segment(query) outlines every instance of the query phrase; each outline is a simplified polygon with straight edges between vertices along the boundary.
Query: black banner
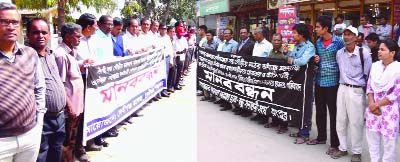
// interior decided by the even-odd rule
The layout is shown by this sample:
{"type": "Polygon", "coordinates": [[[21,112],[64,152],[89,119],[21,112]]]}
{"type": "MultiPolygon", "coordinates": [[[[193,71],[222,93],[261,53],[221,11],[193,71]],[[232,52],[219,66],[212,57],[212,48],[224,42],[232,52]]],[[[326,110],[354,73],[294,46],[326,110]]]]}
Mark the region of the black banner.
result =
{"type": "Polygon", "coordinates": [[[293,66],[288,64],[283,60],[269,59],[257,57],[253,57],[239,56],[226,53],[217,52],[201,48],[199,48],[198,66],[198,70],[197,74],[200,87],[210,92],[218,97],[231,103],[250,110],[256,113],[273,116],[277,117],[285,121],[290,121],[295,125],[301,127],[304,123],[304,112],[308,112],[308,106],[305,93],[309,93],[312,88],[312,84],[305,84],[312,81],[313,76],[307,75],[312,73],[313,69],[308,66],[293,66]]]}
{"type": "Polygon", "coordinates": [[[87,86],[89,88],[94,88],[105,85],[105,84],[118,81],[124,77],[129,76],[149,67],[151,67],[158,63],[164,59],[164,54],[162,50],[156,50],[148,52],[139,55],[135,55],[131,57],[127,57],[123,59],[116,61],[110,62],[105,64],[93,66],[88,67],[87,86]]]}

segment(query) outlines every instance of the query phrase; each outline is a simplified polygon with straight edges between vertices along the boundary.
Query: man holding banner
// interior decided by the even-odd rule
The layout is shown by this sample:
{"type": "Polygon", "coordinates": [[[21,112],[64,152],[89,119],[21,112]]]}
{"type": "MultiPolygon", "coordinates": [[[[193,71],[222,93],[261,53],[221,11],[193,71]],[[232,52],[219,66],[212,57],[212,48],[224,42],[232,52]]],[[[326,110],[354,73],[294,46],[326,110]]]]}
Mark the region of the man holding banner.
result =
{"type": "MultiPolygon", "coordinates": [[[[314,46],[310,41],[310,34],[307,25],[300,23],[302,24],[296,24],[293,28],[293,38],[296,43],[293,51],[289,53],[288,50],[288,46],[286,43],[282,51],[288,55],[287,63],[292,65],[303,66],[312,66],[314,63],[309,63],[310,59],[315,55],[315,50],[314,46]]],[[[297,144],[302,144],[308,141],[310,133],[309,132],[311,128],[312,103],[313,91],[313,80],[314,73],[312,70],[308,75],[305,86],[306,93],[305,91],[304,106],[304,116],[302,124],[299,128],[299,133],[293,133],[288,136],[295,137],[296,139],[294,143],[297,144]]]]}

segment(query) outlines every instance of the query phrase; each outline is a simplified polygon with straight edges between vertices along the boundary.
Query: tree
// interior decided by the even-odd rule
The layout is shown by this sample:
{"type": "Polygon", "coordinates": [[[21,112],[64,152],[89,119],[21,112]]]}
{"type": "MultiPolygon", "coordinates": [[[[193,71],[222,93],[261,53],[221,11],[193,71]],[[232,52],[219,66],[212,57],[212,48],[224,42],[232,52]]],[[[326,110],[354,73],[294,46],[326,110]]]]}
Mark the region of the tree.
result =
{"type": "Polygon", "coordinates": [[[73,9],[80,11],[80,5],[84,5],[87,7],[94,7],[98,13],[100,11],[103,9],[111,11],[115,9],[116,7],[116,3],[111,0],[13,0],[13,3],[15,3],[19,9],[34,9],[38,10],[50,8],[55,6],[58,5],[57,7],[58,15],[57,24],[60,28],[63,25],[65,21],[66,15],[70,14],[73,9]]]}

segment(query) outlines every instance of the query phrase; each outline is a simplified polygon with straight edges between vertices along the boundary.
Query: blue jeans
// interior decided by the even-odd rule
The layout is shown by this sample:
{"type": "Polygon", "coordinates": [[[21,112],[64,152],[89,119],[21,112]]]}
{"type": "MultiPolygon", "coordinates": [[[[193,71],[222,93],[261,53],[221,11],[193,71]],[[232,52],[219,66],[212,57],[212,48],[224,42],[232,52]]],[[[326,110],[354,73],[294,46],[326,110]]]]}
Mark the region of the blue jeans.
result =
{"type": "Polygon", "coordinates": [[[43,129],[40,147],[39,153],[38,157],[37,162],[61,162],[62,147],[65,137],[66,139],[65,124],[65,120],[64,113],[61,113],[58,117],[53,117],[45,116],[43,120],[43,129]]]}

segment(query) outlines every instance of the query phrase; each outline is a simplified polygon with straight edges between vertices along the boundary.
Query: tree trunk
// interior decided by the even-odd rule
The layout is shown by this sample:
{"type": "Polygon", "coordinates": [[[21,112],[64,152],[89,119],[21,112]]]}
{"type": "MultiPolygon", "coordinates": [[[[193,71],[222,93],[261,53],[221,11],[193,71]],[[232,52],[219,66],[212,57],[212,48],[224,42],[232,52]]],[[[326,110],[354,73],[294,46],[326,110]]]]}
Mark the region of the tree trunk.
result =
{"type": "Polygon", "coordinates": [[[167,0],[166,4],[167,2],[166,10],[163,16],[162,21],[163,24],[167,24],[167,19],[169,15],[170,10],[171,0],[167,0]]]}
{"type": "Polygon", "coordinates": [[[58,0],[58,6],[57,10],[58,12],[57,27],[57,32],[59,32],[60,31],[62,26],[64,25],[65,21],[65,5],[67,0],[58,0]]]}

